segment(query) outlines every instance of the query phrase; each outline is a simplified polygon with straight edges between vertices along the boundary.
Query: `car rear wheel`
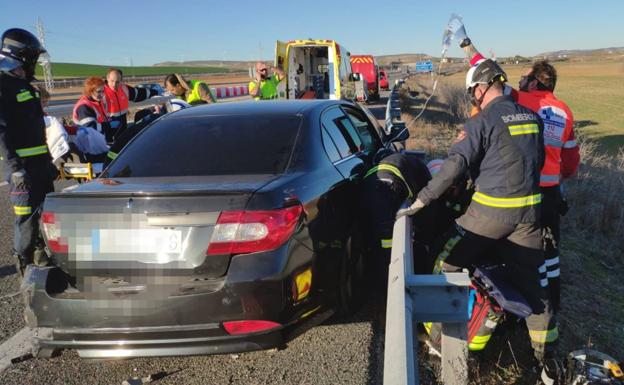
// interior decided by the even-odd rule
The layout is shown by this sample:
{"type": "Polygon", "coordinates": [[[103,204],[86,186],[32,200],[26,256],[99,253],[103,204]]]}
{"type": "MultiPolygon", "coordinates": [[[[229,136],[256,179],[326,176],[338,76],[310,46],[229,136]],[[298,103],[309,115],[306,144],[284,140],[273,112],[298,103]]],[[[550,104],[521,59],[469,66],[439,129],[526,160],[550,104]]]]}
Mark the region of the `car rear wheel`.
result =
{"type": "Polygon", "coordinates": [[[362,245],[361,241],[351,236],[347,241],[343,251],[343,257],[341,261],[339,289],[339,308],[338,310],[340,315],[350,315],[357,311],[361,306],[364,300],[365,296],[364,290],[365,286],[365,262],[362,245]]]}

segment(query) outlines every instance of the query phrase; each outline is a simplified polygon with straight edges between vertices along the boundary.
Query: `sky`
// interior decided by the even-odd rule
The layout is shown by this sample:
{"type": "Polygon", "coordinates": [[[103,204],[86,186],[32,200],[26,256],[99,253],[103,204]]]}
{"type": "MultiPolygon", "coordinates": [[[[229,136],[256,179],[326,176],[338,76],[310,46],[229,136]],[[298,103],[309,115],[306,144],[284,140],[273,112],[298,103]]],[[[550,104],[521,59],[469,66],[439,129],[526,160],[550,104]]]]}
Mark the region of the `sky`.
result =
{"type": "MultiPolygon", "coordinates": [[[[202,1],[120,0],[93,1],[57,0],[0,0],[0,31],[16,26],[35,32],[36,18],[41,18],[46,30],[46,45],[53,61],[110,65],[150,65],[164,61],[273,59],[276,40],[290,40],[308,38],[333,39],[349,49],[352,54],[374,54],[423,53],[439,56],[441,49],[442,34],[451,14],[456,13],[463,17],[467,32],[477,47],[486,54],[491,48],[497,56],[531,56],[542,52],[564,49],[586,49],[624,46],[624,0],[525,0],[521,1],[441,0],[434,1],[408,0],[337,0],[291,1],[207,0],[202,1]]],[[[454,44],[448,55],[463,56],[462,51],[454,44]]]]}

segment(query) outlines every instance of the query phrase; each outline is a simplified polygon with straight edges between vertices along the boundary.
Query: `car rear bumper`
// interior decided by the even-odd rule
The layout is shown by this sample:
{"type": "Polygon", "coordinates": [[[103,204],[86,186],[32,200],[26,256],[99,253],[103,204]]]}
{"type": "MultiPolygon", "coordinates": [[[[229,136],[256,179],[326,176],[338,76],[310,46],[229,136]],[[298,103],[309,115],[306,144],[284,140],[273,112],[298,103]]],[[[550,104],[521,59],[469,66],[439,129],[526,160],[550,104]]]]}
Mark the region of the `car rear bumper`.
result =
{"type": "MultiPolygon", "coordinates": [[[[81,293],[51,292],[50,283],[56,281],[55,275],[62,274],[60,268],[28,266],[22,285],[25,302],[25,318],[28,326],[53,329],[50,337],[39,339],[40,356],[49,356],[57,349],[76,349],[82,357],[99,358],[211,354],[258,350],[276,347],[313,325],[330,316],[332,312],[314,292],[296,303],[289,295],[293,275],[310,264],[310,259],[304,259],[296,266],[270,268],[266,262],[250,269],[249,259],[240,258],[231,262],[228,276],[202,285],[200,290],[181,295],[156,295],[152,292],[159,289],[150,285],[148,276],[147,288],[142,292],[133,292],[139,286],[133,282],[123,287],[135,289],[120,292],[103,290],[94,297],[84,297],[81,293]],[[229,334],[222,325],[224,321],[260,320],[275,322],[280,325],[260,332],[243,334],[229,334]]],[[[264,257],[258,253],[252,258],[256,262],[264,257]]],[[[276,259],[273,254],[265,260],[276,259]]],[[[162,293],[171,293],[170,287],[162,293]]]]}

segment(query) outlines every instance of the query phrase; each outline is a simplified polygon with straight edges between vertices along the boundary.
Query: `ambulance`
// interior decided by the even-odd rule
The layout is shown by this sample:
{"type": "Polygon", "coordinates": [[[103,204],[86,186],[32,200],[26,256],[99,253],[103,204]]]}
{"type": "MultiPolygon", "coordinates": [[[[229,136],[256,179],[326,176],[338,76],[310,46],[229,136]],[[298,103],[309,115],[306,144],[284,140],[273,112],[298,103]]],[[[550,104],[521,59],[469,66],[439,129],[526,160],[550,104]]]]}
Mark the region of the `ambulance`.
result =
{"type": "Polygon", "coordinates": [[[356,96],[356,82],[360,80],[358,75],[352,73],[349,50],[332,40],[324,40],[309,39],[305,40],[293,40],[286,42],[276,41],[275,66],[283,69],[287,76],[286,80],[281,82],[278,88],[278,97],[289,99],[343,99],[354,100],[356,96]]]}

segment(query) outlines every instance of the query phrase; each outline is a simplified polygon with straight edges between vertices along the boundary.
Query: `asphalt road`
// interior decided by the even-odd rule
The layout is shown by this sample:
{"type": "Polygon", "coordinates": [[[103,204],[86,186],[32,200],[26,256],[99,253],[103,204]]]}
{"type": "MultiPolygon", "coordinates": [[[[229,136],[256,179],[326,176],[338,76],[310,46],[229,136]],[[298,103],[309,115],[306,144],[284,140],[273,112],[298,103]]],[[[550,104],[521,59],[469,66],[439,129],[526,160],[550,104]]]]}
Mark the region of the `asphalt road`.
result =
{"type": "MultiPolygon", "coordinates": [[[[377,384],[382,382],[384,318],[383,304],[371,299],[356,315],[345,318],[333,318],[321,325],[313,328],[289,343],[284,350],[263,351],[231,355],[131,359],[110,361],[98,361],[81,359],[74,351],[64,351],[60,356],[49,359],[30,359],[17,364],[10,364],[0,375],[0,384],[113,384],[118,385],[134,376],[143,377],[165,371],[167,376],[153,383],[160,384],[310,384],[377,384]]],[[[0,343],[4,343],[12,336],[24,328],[22,299],[19,293],[19,278],[14,268],[11,252],[13,213],[8,197],[8,185],[0,186],[0,265],[0,343]]],[[[387,92],[383,92],[381,101],[368,106],[377,118],[383,122],[387,92]]],[[[0,164],[0,173],[4,174],[0,164]]]]}

